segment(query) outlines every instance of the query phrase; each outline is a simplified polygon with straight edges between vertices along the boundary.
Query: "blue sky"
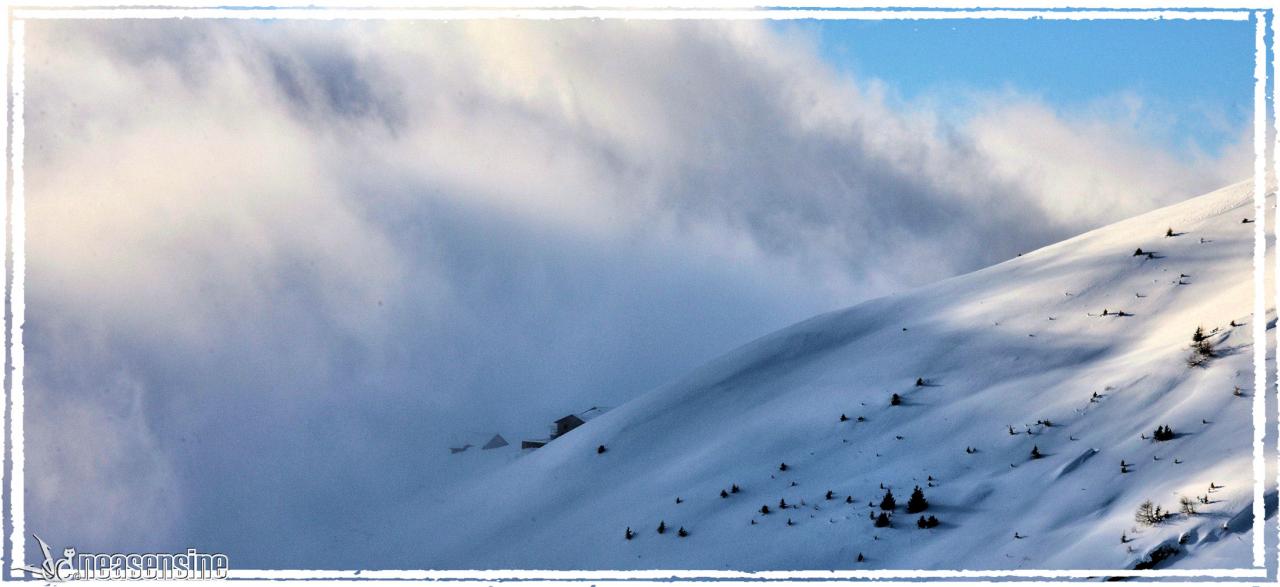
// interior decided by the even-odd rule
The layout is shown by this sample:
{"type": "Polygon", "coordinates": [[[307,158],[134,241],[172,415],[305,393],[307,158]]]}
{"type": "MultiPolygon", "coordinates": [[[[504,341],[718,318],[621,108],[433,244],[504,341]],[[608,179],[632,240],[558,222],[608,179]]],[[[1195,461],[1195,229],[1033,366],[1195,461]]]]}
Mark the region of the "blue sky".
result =
{"type": "Polygon", "coordinates": [[[782,22],[777,26],[813,31],[824,59],[840,70],[859,78],[873,77],[884,81],[906,101],[924,97],[953,98],[965,92],[1013,90],[1039,98],[1052,107],[1068,110],[1089,108],[1101,99],[1128,94],[1140,98],[1154,116],[1146,130],[1179,150],[1192,141],[1213,154],[1234,139],[1252,115],[1254,23],[1247,21],[1127,20],[956,20],[842,20],[782,22]]]}

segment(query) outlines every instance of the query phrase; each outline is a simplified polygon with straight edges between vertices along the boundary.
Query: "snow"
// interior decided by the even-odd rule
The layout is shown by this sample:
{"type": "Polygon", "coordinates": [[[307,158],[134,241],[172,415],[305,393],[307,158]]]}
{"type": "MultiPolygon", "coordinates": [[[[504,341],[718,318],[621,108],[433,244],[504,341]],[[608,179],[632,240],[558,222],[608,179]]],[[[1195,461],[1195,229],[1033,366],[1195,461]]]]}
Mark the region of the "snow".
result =
{"type": "Polygon", "coordinates": [[[424,495],[401,513],[425,540],[405,544],[403,556],[415,567],[480,569],[1130,569],[1153,549],[1187,534],[1187,544],[1160,568],[1238,568],[1252,565],[1253,237],[1251,183],[1243,183],[1103,228],[967,275],[812,318],[747,344],[680,379],[605,413],[539,450],[505,461],[487,476],[448,495],[424,495]],[[1138,527],[1133,512],[1147,498],[1176,513],[1180,496],[1212,500],[1195,516],[1178,515],[1155,527],[1138,527]],[[922,486],[941,527],[921,530],[903,508],[914,485],[922,486]],[[1192,331],[1202,325],[1220,355],[1201,368],[1187,367],[1192,331]],[[878,513],[882,484],[892,488],[899,504],[891,528],[874,528],[869,512],[878,513]],[[1150,438],[1155,427],[1169,424],[1179,437],[1163,443],[1150,438]],[[719,492],[737,483],[743,491],[722,499],[719,492]],[[891,393],[902,395],[902,406],[890,406],[891,393]],[[654,530],[662,520],[670,530],[661,536],[654,530]],[[1132,255],[1138,246],[1156,257],[1132,255]],[[777,508],[780,498],[799,507],[777,508]],[[1034,445],[1044,458],[1029,459],[1034,445]]]}

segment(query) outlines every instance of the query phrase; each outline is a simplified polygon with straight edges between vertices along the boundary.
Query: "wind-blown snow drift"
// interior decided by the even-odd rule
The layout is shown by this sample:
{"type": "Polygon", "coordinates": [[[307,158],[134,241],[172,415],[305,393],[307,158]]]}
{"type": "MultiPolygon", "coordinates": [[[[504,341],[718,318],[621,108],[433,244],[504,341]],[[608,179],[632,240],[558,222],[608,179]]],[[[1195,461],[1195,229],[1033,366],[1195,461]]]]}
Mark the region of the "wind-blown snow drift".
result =
{"type": "Polygon", "coordinates": [[[1244,567],[1252,564],[1253,237],[1251,184],[1245,183],[1103,228],[974,273],[813,318],[748,344],[681,379],[613,410],[453,496],[423,495],[414,516],[424,540],[406,542],[405,561],[434,568],[693,569],[1020,568],[1129,569],[1154,547],[1188,533],[1178,556],[1162,564],[1184,567],[1244,567]],[[1176,512],[1180,496],[1211,500],[1195,516],[1179,515],[1155,527],[1138,527],[1133,512],[1147,498],[1176,512]],[[915,485],[923,488],[940,527],[920,530],[902,506],[915,485]],[[1218,356],[1202,367],[1187,366],[1192,333],[1199,325],[1208,333],[1218,356]],[[878,514],[883,485],[892,488],[900,503],[891,528],[874,528],[869,512],[878,514]],[[1158,425],[1170,425],[1178,437],[1159,443],[1150,437],[1158,425]],[[734,483],[743,491],[720,497],[734,483]],[[1035,446],[1044,458],[1028,457],[1035,446]]]}

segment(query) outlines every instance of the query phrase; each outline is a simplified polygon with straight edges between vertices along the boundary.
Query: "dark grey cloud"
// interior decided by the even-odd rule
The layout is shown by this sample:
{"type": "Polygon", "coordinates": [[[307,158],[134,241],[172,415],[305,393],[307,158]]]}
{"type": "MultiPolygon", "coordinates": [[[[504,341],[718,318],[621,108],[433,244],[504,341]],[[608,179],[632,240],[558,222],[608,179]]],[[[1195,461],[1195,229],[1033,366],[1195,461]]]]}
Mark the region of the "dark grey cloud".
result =
{"type": "Polygon", "coordinates": [[[84,550],[201,548],[226,551],[239,567],[395,567],[390,544],[415,540],[382,523],[420,495],[444,495],[455,482],[498,464],[450,457],[444,447],[501,430],[510,440],[541,433],[550,419],[594,405],[617,405],[741,343],[812,314],[985,266],[1070,234],[1235,180],[1235,160],[1182,161],[1137,137],[1109,131],[1105,121],[1068,119],[1020,96],[992,96],[960,127],[887,105],[872,82],[836,76],[803,43],[751,22],[308,22],[102,21],[28,23],[28,348],[30,527],[84,550]]]}

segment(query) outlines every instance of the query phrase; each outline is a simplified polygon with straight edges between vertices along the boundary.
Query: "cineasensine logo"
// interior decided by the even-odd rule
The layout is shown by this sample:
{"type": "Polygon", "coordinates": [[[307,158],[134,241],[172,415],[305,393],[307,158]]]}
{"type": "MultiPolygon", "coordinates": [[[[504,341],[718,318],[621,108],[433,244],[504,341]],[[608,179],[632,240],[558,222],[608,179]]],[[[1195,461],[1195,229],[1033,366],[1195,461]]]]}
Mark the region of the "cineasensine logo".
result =
{"type": "Polygon", "coordinates": [[[31,573],[35,578],[50,581],[64,581],[80,579],[97,580],[181,580],[226,579],[229,566],[228,556],[218,553],[202,553],[193,548],[181,553],[77,553],[74,548],[64,548],[61,558],[55,560],[48,544],[37,535],[32,534],[41,547],[44,559],[40,566],[16,565],[13,570],[31,573]]]}

